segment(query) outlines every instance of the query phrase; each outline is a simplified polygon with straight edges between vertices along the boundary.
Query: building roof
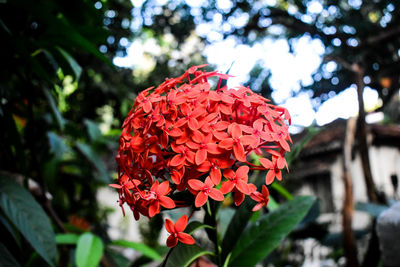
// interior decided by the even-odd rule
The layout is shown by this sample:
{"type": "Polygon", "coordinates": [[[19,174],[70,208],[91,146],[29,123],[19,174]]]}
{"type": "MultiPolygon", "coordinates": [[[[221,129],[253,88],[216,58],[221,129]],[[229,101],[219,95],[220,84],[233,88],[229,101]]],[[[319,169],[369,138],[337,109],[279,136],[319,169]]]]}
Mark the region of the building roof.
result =
{"type": "MultiPolygon", "coordinates": [[[[338,119],[317,129],[320,131],[309,140],[300,152],[300,157],[310,157],[330,153],[341,153],[344,141],[345,132],[347,120],[343,119],[338,119]]],[[[375,146],[388,146],[400,148],[400,125],[367,124],[368,141],[375,146]]],[[[298,143],[309,135],[310,133],[307,129],[299,134],[293,135],[292,137],[294,144],[298,143]]],[[[357,146],[357,139],[356,144],[357,146]]]]}

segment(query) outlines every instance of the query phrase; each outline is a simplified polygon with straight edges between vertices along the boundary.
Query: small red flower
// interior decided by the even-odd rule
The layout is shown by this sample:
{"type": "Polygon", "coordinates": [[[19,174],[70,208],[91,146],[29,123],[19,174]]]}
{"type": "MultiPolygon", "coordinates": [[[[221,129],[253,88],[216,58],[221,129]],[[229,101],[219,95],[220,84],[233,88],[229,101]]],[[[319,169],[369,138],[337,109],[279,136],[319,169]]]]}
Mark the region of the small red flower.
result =
{"type": "Polygon", "coordinates": [[[259,160],[263,167],[264,167],[269,170],[266,176],[266,184],[268,185],[272,183],[275,177],[279,180],[282,180],[282,174],[281,170],[285,165],[286,161],[280,159],[279,157],[273,156],[272,158],[272,162],[269,160],[265,158],[260,158],[259,160]]]}
{"type": "Polygon", "coordinates": [[[222,193],[217,189],[213,188],[214,184],[210,178],[211,177],[207,177],[204,183],[198,180],[194,179],[188,181],[190,187],[198,192],[196,196],[195,203],[195,207],[200,207],[204,205],[207,201],[209,196],[210,197],[215,200],[219,201],[223,201],[224,197],[222,193]]]}
{"type": "Polygon", "coordinates": [[[258,140],[253,136],[249,135],[245,136],[242,135],[242,131],[241,127],[237,124],[232,124],[231,127],[228,127],[228,132],[231,136],[230,138],[226,138],[222,140],[219,144],[220,147],[226,149],[233,149],[234,155],[239,161],[244,162],[246,161],[245,152],[244,146],[248,145],[252,145],[258,140]]]}
{"type": "Polygon", "coordinates": [[[260,209],[264,206],[268,206],[267,205],[269,201],[269,192],[266,186],[264,184],[262,188],[262,193],[256,191],[250,194],[250,197],[257,202],[259,202],[253,207],[252,211],[256,211],[260,209]]]}
{"type": "Polygon", "coordinates": [[[238,168],[236,172],[230,169],[226,169],[223,173],[224,177],[228,178],[228,180],[222,183],[221,188],[221,192],[225,194],[229,193],[230,192],[235,188],[239,191],[244,194],[248,194],[249,192],[247,181],[248,181],[248,177],[249,167],[247,166],[242,166],[238,168]]]}
{"type": "Polygon", "coordinates": [[[192,236],[183,232],[187,225],[188,219],[186,215],[184,215],[177,220],[176,224],[174,224],[171,220],[167,219],[165,221],[165,227],[167,231],[171,234],[167,239],[166,243],[168,247],[175,247],[179,241],[183,243],[191,245],[195,243],[195,242],[192,236]]]}
{"type": "Polygon", "coordinates": [[[160,184],[157,180],[152,186],[150,190],[150,194],[151,193],[153,198],[151,201],[149,208],[149,216],[150,218],[154,216],[156,214],[160,212],[160,205],[166,208],[170,209],[175,208],[175,204],[173,200],[171,198],[164,196],[169,193],[170,189],[168,180],[160,184]]]}

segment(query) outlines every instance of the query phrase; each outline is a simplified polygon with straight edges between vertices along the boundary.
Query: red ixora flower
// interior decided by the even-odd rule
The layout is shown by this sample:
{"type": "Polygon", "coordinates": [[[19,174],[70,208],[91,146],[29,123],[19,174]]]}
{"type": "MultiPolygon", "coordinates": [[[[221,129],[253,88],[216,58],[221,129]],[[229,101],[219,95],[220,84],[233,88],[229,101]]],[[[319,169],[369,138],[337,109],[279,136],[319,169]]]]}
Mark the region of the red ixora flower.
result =
{"type": "MultiPolygon", "coordinates": [[[[264,186],[261,192],[257,192],[255,185],[248,183],[248,173],[252,170],[267,170],[266,185],[272,183],[275,178],[282,180],[281,168],[287,167],[284,156],[290,149],[291,140],[288,131],[290,116],[286,109],[272,104],[265,98],[242,86],[232,89],[225,87],[220,88],[221,80],[227,80],[230,76],[216,71],[208,72],[202,70],[203,66],[191,66],[184,74],[177,78],[169,79],[157,87],[152,87],[140,92],[122,126],[117,158],[118,172],[118,182],[109,186],[118,189],[121,209],[127,204],[137,220],[142,216],[153,217],[164,209],[189,206],[201,207],[207,202],[209,197],[217,201],[224,201],[224,195],[233,193],[235,204],[240,205],[247,194],[258,203],[254,209],[259,209],[268,202],[268,189],[264,186]],[[195,198],[177,199],[174,194],[179,191],[189,191],[195,198]],[[252,152],[262,156],[258,165],[248,162],[248,157],[252,152]],[[219,79],[216,90],[211,89],[208,79],[214,77],[219,79]]],[[[174,224],[168,219],[165,225],[171,235],[167,242],[167,246],[175,246],[178,241],[189,244],[195,243],[192,237],[182,232],[187,223],[187,217],[183,216],[174,224]]]]}
{"type": "Polygon", "coordinates": [[[176,224],[174,224],[171,220],[167,219],[165,221],[165,227],[167,231],[171,234],[167,239],[166,243],[168,247],[173,247],[177,245],[178,241],[182,242],[183,243],[193,245],[195,242],[192,236],[183,232],[187,225],[188,219],[186,215],[184,215],[177,220],[176,224]]]}

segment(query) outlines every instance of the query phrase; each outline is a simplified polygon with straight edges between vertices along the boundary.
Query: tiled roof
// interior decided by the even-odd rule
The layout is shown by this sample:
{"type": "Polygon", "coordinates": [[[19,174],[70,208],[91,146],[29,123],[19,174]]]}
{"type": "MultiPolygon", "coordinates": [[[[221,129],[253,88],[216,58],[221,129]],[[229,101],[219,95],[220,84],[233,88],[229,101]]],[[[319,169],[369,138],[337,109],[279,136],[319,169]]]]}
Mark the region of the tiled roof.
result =
{"type": "MultiPolygon", "coordinates": [[[[338,119],[330,123],[319,128],[319,132],[305,145],[300,154],[300,157],[316,156],[327,153],[341,152],[343,144],[347,120],[343,119],[338,119]]],[[[381,145],[388,146],[400,147],[400,125],[391,125],[369,124],[367,126],[368,133],[372,138],[372,145],[381,146],[381,145]]],[[[299,134],[293,135],[292,138],[295,144],[299,142],[307,136],[308,132],[305,130],[299,134]]]]}

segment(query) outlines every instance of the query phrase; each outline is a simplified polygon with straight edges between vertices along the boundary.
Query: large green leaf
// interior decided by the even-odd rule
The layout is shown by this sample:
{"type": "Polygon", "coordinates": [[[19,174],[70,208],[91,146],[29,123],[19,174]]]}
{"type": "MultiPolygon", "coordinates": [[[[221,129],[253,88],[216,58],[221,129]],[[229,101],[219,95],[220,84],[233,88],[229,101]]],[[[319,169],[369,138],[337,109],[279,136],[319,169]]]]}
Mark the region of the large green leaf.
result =
{"type": "Polygon", "coordinates": [[[20,265],[14,257],[0,241],[0,266],[3,267],[19,267],[20,265]]]}
{"type": "Polygon", "coordinates": [[[194,260],[201,256],[208,255],[213,255],[213,253],[209,251],[205,250],[201,248],[196,245],[188,245],[180,243],[176,246],[168,257],[165,266],[168,267],[186,267],[190,265],[194,260]]]}
{"type": "Polygon", "coordinates": [[[163,260],[162,259],[162,258],[158,252],[157,252],[153,249],[142,243],[128,241],[126,240],[116,240],[111,243],[111,245],[122,246],[122,247],[131,248],[141,253],[145,256],[152,259],[159,261],[163,260]]]}
{"type": "Polygon", "coordinates": [[[102,242],[100,238],[93,234],[88,232],[81,235],[78,240],[77,245],[75,256],[76,265],[79,267],[92,267],[98,266],[102,256],[104,247],[102,242]]]}
{"type": "Polygon", "coordinates": [[[110,178],[107,172],[102,163],[100,158],[96,152],[89,146],[86,144],[77,141],[76,146],[81,153],[85,156],[87,160],[93,164],[97,171],[99,175],[98,176],[98,180],[105,183],[109,183],[111,179],[110,178]]]}
{"type": "Polygon", "coordinates": [[[31,195],[31,194],[13,180],[2,175],[0,177],[0,206],[6,215],[10,220],[28,241],[41,257],[49,264],[53,267],[57,254],[55,236],[49,219],[41,207],[31,195]]]}
{"type": "Polygon", "coordinates": [[[253,223],[243,232],[234,248],[230,259],[229,266],[255,266],[258,262],[266,257],[272,250],[278,246],[285,236],[289,234],[294,227],[301,221],[313,204],[316,198],[304,196],[302,197],[297,197],[286,203],[280,206],[280,208],[270,213],[261,216],[260,219],[253,223]]]}
{"type": "Polygon", "coordinates": [[[246,198],[236,211],[234,215],[230,221],[230,223],[225,233],[222,243],[222,261],[224,261],[228,255],[232,250],[246,226],[253,213],[252,210],[255,202],[248,198],[246,198]]]}

